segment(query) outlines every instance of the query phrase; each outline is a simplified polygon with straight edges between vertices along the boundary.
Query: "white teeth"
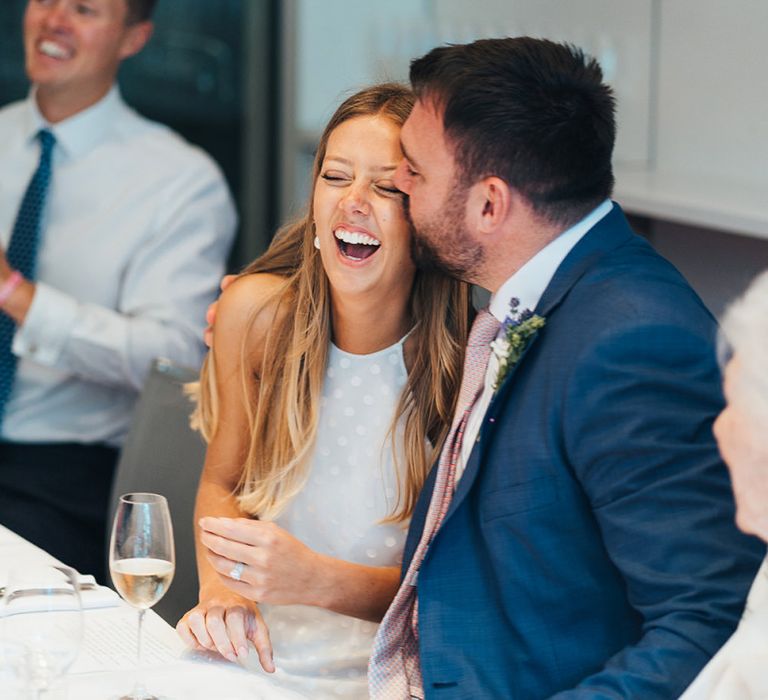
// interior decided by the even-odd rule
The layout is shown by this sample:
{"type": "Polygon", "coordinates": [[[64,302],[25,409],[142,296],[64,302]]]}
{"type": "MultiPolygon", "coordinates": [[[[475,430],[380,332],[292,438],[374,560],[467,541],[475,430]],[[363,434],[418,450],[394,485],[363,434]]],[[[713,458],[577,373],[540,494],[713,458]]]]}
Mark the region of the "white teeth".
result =
{"type": "Polygon", "coordinates": [[[68,57],[70,52],[53,41],[45,40],[39,43],[39,48],[42,53],[52,58],[63,59],[68,57]]]}
{"type": "Polygon", "coordinates": [[[360,244],[376,246],[380,246],[382,244],[373,237],[363,233],[353,232],[348,231],[342,228],[334,230],[335,237],[340,240],[350,244],[360,244]]]}

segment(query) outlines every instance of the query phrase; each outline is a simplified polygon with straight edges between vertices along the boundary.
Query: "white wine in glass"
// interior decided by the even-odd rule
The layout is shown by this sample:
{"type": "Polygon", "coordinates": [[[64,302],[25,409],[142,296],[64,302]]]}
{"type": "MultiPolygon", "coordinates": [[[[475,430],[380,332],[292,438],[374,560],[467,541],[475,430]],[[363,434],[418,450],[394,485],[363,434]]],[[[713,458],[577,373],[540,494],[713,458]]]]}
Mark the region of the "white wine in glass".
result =
{"type": "Polygon", "coordinates": [[[172,580],[174,573],[174,565],[171,561],[149,557],[145,558],[136,557],[114,561],[111,565],[111,575],[116,588],[123,599],[136,609],[147,609],[153,607],[164,595],[172,580]]]}
{"type": "MultiPolygon", "coordinates": [[[[123,599],[138,610],[137,655],[137,669],[141,661],[141,630],[145,612],[162,598],[171,583],[175,568],[174,542],[171,520],[167,501],[164,496],[148,493],[132,493],[121,496],[114,518],[110,546],[110,574],[117,590],[123,599]]],[[[119,700],[158,700],[155,696],[147,692],[138,679],[132,692],[119,700]]]]}

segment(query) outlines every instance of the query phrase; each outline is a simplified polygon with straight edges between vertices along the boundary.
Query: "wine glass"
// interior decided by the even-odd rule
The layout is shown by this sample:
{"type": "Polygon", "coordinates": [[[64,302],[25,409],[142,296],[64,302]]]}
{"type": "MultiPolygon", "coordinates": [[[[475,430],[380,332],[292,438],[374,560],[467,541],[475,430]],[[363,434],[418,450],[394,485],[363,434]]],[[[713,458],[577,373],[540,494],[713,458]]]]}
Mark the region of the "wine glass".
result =
{"type": "MultiPolygon", "coordinates": [[[[143,619],[147,609],[156,604],[166,592],[173,578],[175,567],[174,543],[171,520],[167,501],[164,496],[148,493],[130,493],[121,496],[114,518],[111,536],[109,563],[111,576],[117,590],[123,599],[138,610],[137,655],[137,669],[141,661],[141,633],[143,619]]],[[[147,692],[138,677],[133,690],[129,695],[122,696],[119,700],[158,700],[147,692]]]]}
{"type": "Polygon", "coordinates": [[[83,633],[83,619],[77,572],[65,565],[53,564],[32,564],[10,571],[2,600],[2,626],[6,664],[11,668],[16,676],[37,699],[41,698],[70,667],[78,655],[83,633]]]}

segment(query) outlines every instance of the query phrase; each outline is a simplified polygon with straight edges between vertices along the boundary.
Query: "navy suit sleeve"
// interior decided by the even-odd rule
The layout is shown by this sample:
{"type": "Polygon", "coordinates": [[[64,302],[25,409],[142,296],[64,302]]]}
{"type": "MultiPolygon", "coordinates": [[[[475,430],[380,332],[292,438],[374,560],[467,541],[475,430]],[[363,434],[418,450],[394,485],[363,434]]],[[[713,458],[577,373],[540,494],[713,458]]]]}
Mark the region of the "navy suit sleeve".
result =
{"type": "Polygon", "coordinates": [[[629,601],[642,617],[642,635],[636,643],[619,651],[600,669],[572,689],[553,696],[560,700],[642,697],[647,700],[676,697],[729,636],[739,619],[746,593],[764,551],[758,542],[739,533],[734,524],[734,507],[726,468],[721,461],[710,428],[721,407],[720,379],[710,342],[700,328],[636,323],[596,339],[585,357],[577,361],[565,404],[566,448],[572,467],[591,504],[608,555],[624,576],[629,601]]]}

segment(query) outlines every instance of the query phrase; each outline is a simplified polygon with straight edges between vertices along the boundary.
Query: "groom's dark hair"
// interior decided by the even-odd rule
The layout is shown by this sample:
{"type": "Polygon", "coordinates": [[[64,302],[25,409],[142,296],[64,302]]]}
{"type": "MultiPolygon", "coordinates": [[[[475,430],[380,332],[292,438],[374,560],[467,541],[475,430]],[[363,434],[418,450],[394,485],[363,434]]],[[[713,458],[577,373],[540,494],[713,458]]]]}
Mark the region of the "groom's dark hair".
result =
{"type": "Polygon", "coordinates": [[[611,194],[614,182],[611,160],[615,137],[615,101],[611,87],[605,84],[599,63],[574,46],[530,37],[479,40],[470,44],[439,47],[411,63],[410,79],[418,99],[432,102],[442,113],[446,137],[453,146],[463,186],[467,186],[486,176],[498,176],[525,196],[537,212],[554,222],[568,225],[577,221],[611,194]]]}
{"type": "Polygon", "coordinates": [[[126,0],[127,11],[127,23],[130,24],[150,20],[154,11],[157,0],[126,0]]]}

